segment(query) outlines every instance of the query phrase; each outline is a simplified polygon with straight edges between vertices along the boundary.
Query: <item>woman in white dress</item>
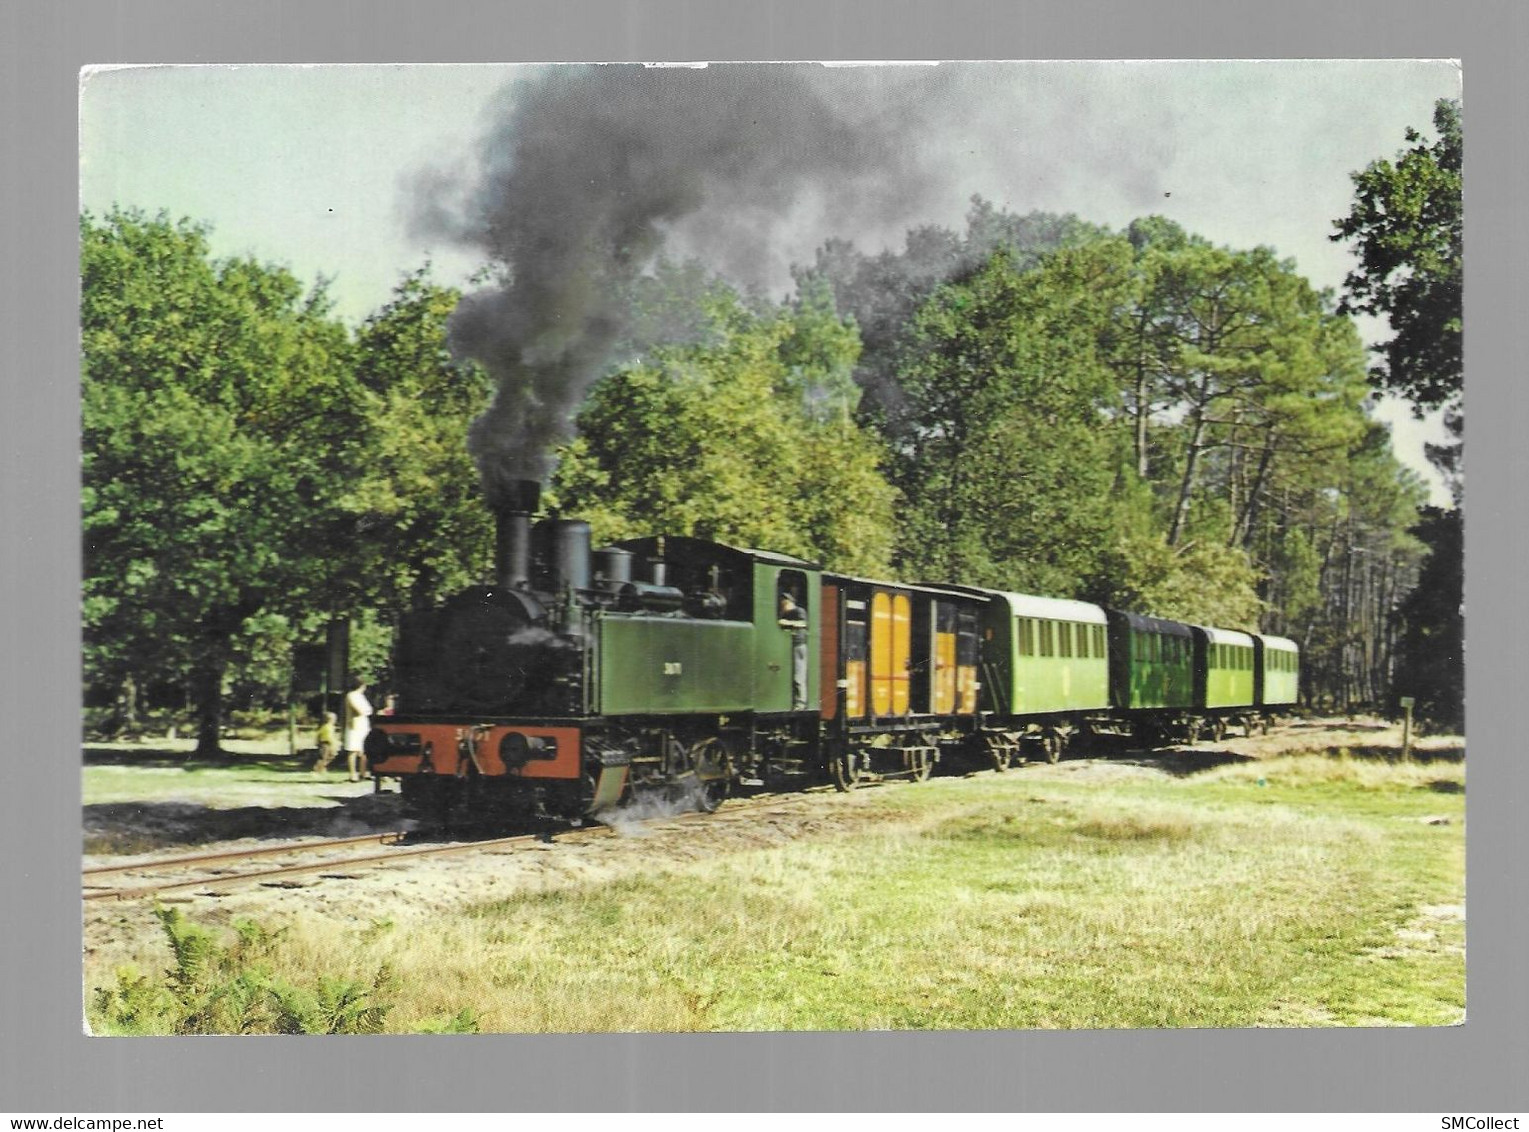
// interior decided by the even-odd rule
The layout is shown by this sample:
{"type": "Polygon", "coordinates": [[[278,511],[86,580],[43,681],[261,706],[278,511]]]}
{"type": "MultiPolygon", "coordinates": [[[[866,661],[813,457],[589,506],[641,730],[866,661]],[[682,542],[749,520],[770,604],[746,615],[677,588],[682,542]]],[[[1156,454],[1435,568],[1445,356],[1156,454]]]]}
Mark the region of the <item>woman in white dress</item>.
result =
{"type": "Polygon", "coordinates": [[[369,718],[374,711],[365,694],[366,682],[358,679],[353,689],[345,697],[345,713],[344,746],[346,750],[350,781],[361,781],[363,744],[370,729],[369,718]]]}

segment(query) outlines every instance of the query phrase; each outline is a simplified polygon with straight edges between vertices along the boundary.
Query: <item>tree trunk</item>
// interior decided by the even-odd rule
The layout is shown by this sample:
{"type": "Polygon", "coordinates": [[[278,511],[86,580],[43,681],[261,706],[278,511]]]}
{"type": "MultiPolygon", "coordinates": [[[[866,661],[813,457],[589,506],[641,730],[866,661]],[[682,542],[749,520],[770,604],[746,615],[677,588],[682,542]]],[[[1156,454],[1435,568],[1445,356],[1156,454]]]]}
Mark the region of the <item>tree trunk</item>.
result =
{"type": "Polygon", "coordinates": [[[1135,402],[1134,441],[1137,473],[1141,481],[1147,482],[1149,470],[1147,446],[1149,410],[1147,388],[1147,368],[1144,359],[1138,357],[1134,392],[1135,402]]]}
{"type": "Polygon", "coordinates": [[[137,687],[132,673],[128,672],[124,675],[120,685],[112,725],[113,731],[131,733],[138,728],[137,704],[137,687]]]}
{"type": "Polygon", "coordinates": [[[1193,428],[1185,462],[1185,466],[1168,541],[1169,546],[1177,546],[1186,523],[1206,428],[1204,411],[1198,407],[1193,413],[1193,428]]]}
{"type": "Polygon", "coordinates": [[[204,615],[199,636],[200,652],[192,671],[192,692],[196,710],[197,742],[193,758],[214,759],[226,757],[220,743],[223,718],[222,707],[222,685],[230,661],[232,635],[260,608],[260,601],[247,597],[237,604],[214,607],[204,615]]]}
{"type": "Polygon", "coordinates": [[[209,641],[208,651],[198,662],[192,676],[193,692],[196,707],[197,739],[194,757],[204,759],[214,759],[226,757],[220,745],[222,722],[222,685],[227,666],[227,649],[209,641]]]}
{"type": "Polygon", "coordinates": [[[1245,548],[1251,543],[1259,508],[1259,500],[1275,448],[1276,434],[1271,430],[1252,481],[1247,491],[1242,510],[1234,526],[1229,546],[1235,546],[1240,542],[1245,548]]]}

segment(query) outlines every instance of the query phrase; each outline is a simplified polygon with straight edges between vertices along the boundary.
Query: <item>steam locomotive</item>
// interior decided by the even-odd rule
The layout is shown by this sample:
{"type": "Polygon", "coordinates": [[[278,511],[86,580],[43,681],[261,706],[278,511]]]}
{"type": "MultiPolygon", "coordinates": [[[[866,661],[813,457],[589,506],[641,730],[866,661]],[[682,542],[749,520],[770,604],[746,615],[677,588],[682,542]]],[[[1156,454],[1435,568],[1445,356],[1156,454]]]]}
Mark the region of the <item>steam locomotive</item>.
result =
{"type": "Polygon", "coordinates": [[[645,796],[711,811],[736,789],[830,781],[842,791],[882,777],[926,778],[943,759],[1006,769],[1022,758],[1059,759],[1071,741],[1094,732],[1130,733],[1146,742],[1194,740],[1204,727],[1219,738],[1229,726],[1266,729],[1272,714],[1295,703],[1299,664],[1297,646],[1282,638],[1168,621],[1077,602],[952,584],[902,584],[837,574],[789,555],[676,536],[641,538],[594,550],[587,522],[549,518],[536,522],[540,484],[518,480],[497,507],[495,579],[401,621],[395,665],[398,714],[375,720],[364,749],[373,776],[399,778],[405,798],[428,815],[465,803],[498,813],[593,818],[645,796]]]}

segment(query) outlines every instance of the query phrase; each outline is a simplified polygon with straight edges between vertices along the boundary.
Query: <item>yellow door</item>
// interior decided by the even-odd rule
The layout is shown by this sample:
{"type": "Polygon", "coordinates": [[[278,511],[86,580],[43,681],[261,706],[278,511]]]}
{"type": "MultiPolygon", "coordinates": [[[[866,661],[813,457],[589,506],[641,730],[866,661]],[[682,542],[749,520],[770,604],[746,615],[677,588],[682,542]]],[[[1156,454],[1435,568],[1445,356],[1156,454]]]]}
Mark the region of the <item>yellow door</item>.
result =
{"type": "Polygon", "coordinates": [[[897,594],[892,599],[892,714],[904,715],[909,711],[911,682],[909,661],[911,652],[911,601],[907,594],[897,594]]]}
{"type": "Polygon", "coordinates": [[[890,596],[882,591],[873,595],[871,606],[871,694],[873,715],[882,716],[890,713],[892,706],[893,633],[892,620],[892,605],[890,596]]]}
{"type": "Polygon", "coordinates": [[[955,710],[957,698],[956,637],[955,633],[936,633],[935,666],[936,672],[934,684],[933,709],[936,714],[949,714],[955,710]]]}
{"type": "Polygon", "coordinates": [[[911,602],[908,595],[877,592],[871,601],[871,696],[873,713],[878,716],[907,714],[910,705],[911,602]]]}

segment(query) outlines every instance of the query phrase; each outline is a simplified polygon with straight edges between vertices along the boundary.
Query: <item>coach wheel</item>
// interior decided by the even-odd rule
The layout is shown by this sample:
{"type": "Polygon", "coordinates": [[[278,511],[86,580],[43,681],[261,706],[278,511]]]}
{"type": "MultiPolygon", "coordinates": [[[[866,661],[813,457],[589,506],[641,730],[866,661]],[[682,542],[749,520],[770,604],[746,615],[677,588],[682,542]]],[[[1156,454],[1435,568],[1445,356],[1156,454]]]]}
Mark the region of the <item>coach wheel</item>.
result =
{"type": "Polygon", "coordinates": [[[861,781],[861,771],[857,752],[852,749],[845,749],[834,754],[831,758],[830,770],[833,783],[838,790],[845,792],[855,789],[861,781]]]}
{"type": "Polygon", "coordinates": [[[1186,744],[1192,745],[1199,741],[1201,730],[1201,721],[1197,719],[1189,721],[1186,727],[1186,744]]]}
{"type": "Polygon", "coordinates": [[[914,780],[921,782],[927,781],[932,773],[934,761],[930,756],[928,750],[923,748],[916,748],[907,752],[905,760],[914,780]]]}
{"type": "Polygon", "coordinates": [[[1223,741],[1226,735],[1227,729],[1227,725],[1224,718],[1218,717],[1212,721],[1211,730],[1213,741],[1219,743],[1223,741]]]}
{"type": "Polygon", "coordinates": [[[1047,763],[1055,764],[1059,762],[1063,751],[1063,738],[1059,733],[1052,731],[1045,734],[1042,739],[1042,750],[1047,763]]]}
{"type": "Polygon", "coordinates": [[[987,745],[987,752],[994,771],[1002,774],[1013,765],[1014,750],[1011,744],[998,740],[990,740],[987,745]]]}

